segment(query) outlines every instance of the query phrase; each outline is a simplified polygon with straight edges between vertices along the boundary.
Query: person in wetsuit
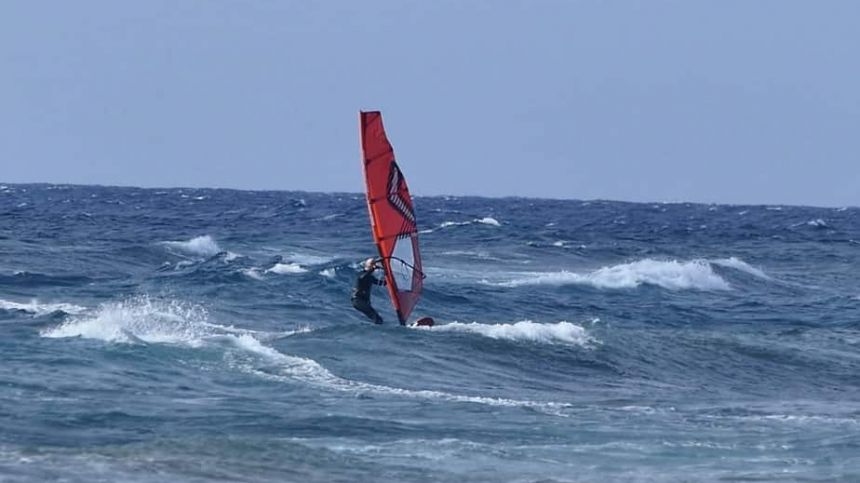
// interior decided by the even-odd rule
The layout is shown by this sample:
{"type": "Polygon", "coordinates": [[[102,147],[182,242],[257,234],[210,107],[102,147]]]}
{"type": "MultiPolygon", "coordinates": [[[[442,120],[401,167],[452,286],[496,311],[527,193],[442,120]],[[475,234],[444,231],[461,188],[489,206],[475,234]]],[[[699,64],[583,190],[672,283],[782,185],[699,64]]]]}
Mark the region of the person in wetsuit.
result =
{"type": "Polygon", "coordinates": [[[369,257],[364,263],[364,270],[359,274],[354,287],[351,300],[353,307],[360,311],[376,324],[382,324],[383,320],[379,314],[373,308],[370,303],[370,298],[372,285],[385,285],[385,279],[379,280],[374,276],[374,272],[381,267],[378,266],[378,260],[369,257]]]}

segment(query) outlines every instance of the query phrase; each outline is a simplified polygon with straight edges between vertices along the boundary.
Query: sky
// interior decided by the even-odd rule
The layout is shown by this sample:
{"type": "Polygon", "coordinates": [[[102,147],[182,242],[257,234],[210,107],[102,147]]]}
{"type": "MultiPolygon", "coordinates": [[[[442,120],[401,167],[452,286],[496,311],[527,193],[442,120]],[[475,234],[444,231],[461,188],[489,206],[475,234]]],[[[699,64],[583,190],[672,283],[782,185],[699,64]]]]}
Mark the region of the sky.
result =
{"type": "Polygon", "coordinates": [[[414,194],[845,206],[860,206],[860,1],[714,0],[548,0],[234,1],[230,0],[64,1],[3,0],[0,4],[0,183],[38,182],[166,187],[211,187],[360,193],[363,189],[358,133],[358,110],[381,110],[397,159],[414,194]]]}

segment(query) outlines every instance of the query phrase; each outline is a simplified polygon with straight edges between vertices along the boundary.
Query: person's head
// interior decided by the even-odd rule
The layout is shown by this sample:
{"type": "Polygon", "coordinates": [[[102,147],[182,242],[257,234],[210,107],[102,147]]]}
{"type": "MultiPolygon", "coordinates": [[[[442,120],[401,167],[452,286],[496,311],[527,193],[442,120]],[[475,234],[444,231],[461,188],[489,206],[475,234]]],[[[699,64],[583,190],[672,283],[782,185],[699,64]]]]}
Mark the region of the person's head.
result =
{"type": "Polygon", "coordinates": [[[365,270],[370,270],[374,269],[376,264],[376,260],[373,258],[369,258],[364,261],[364,266],[365,270]]]}

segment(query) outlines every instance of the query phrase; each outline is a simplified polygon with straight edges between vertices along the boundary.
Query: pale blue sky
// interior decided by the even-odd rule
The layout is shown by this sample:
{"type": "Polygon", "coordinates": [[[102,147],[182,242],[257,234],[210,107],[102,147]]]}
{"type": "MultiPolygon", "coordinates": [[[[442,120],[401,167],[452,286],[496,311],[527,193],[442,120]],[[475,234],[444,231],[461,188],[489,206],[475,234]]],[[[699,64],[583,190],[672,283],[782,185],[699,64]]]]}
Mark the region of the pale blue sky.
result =
{"type": "Polygon", "coordinates": [[[576,1],[435,0],[409,1],[33,1],[0,1],[0,176],[1,181],[361,192],[357,110],[381,109],[398,159],[415,194],[519,195],[562,198],[832,205],[860,205],[860,1],[576,1]]]}

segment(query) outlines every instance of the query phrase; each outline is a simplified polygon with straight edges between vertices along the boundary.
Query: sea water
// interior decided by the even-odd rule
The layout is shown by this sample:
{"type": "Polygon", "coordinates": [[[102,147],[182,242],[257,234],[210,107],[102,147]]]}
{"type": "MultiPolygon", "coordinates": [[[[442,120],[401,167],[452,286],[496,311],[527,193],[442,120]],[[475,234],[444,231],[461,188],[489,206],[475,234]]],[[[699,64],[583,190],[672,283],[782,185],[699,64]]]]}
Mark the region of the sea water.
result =
{"type": "Polygon", "coordinates": [[[350,306],[349,296],[361,260],[375,254],[363,195],[190,189],[151,189],[9,184],[0,186],[0,481],[567,481],[860,480],[860,213],[859,209],[420,196],[415,199],[426,279],[424,295],[412,317],[434,316],[435,328],[399,327],[383,288],[374,288],[373,301],[387,323],[376,327],[350,306]]]}

